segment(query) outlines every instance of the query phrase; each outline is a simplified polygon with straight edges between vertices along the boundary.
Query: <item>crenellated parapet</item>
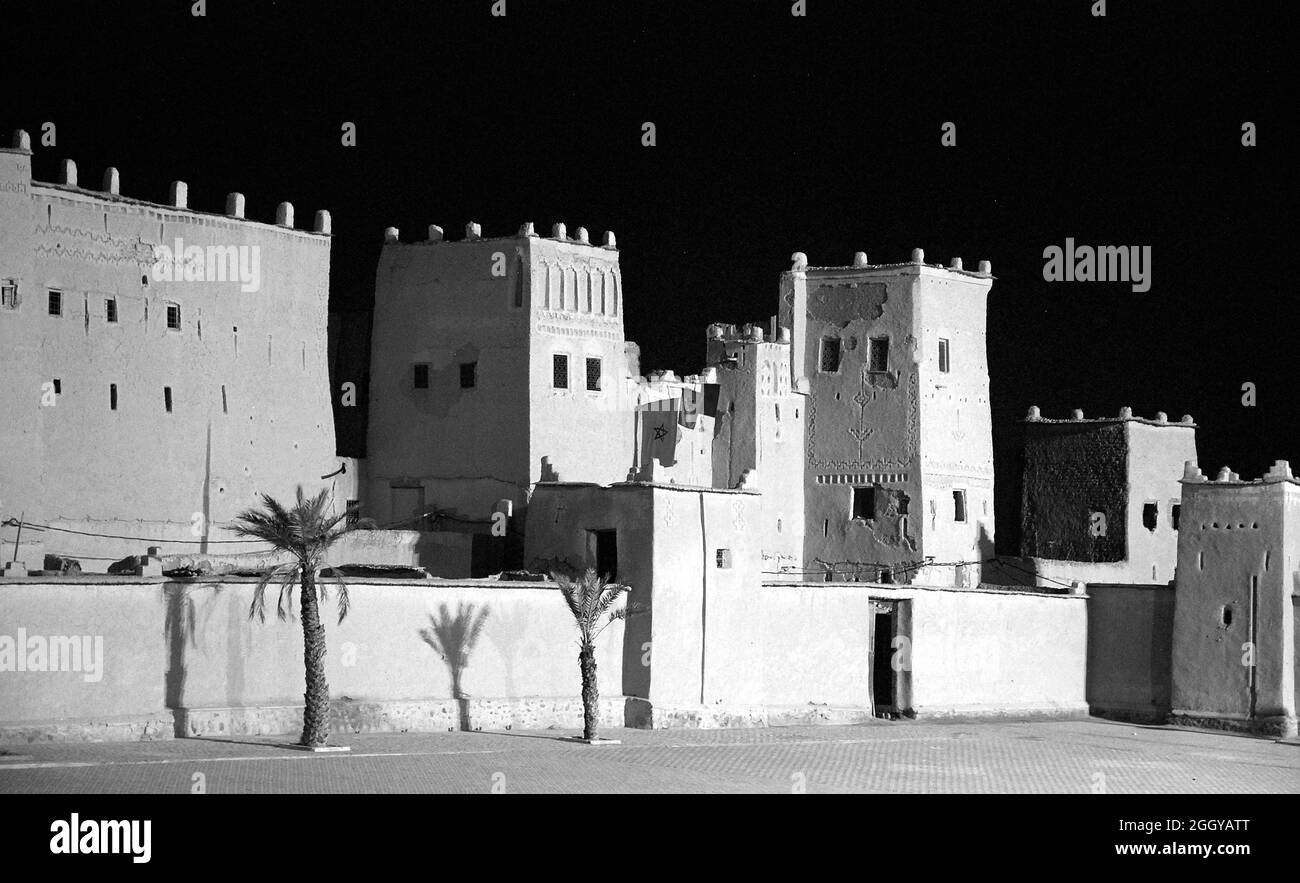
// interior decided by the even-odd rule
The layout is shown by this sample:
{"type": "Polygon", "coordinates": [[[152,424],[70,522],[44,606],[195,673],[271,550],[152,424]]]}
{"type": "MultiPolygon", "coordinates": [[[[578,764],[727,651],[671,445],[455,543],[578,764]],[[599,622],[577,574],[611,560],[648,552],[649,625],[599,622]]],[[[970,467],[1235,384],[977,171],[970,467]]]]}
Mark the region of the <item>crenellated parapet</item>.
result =
{"type": "Polygon", "coordinates": [[[428,225],[425,239],[417,241],[403,242],[398,227],[386,227],[384,233],[384,243],[412,246],[467,243],[517,240],[521,239],[547,241],[585,247],[598,251],[617,252],[616,235],[611,231],[604,232],[600,245],[594,244],[586,227],[577,227],[571,237],[565,222],[557,222],[552,225],[550,237],[539,236],[533,221],[523,222],[514,235],[485,236],[481,224],[471,221],[466,223],[464,237],[459,240],[447,240],[443,227],[438,225],[428,225]]]}
{"type": "Polygon", "coordinates": [[[1095,424],[1132,422],[1155,426],[1167,426],[1187,428],[1197,428],[1191,415],[1184,414],[1178,422],[1171,422],[1166,412],[1158,411],[1151,419],[1134,415],[1132,408],[1127,406],[1121,407],[1115,417],[1106,417],[1086,418],[1083,409],[1073,409],[1069,417],[1056,419],[1043,417],[1040,408],[1035,405],[1030,406],[1022,422],[1047,424],[1066,423],[1086,423],[1095,424]]]}
{"type": "Polygon", "coordinates": [[[809,264],[807,254],[803,252],[794,252],[791,257],[792,265],[788,273],[836,273],[850,271],[891,271],[914,267],[925,267],[935,270],[942,270],[971,276],[992,277],[991,262],[987,260],[980,260],[975,271],[965,270],[963,259],[959,257],[953,257],[947,267],[939,263],[926,263],[924,250],[919,247],[911,250],[910,260],[905,262],[874,264],[870,263],[866,252],[859,251],[854,254],[851,263],[847,265],[828,265],[814,266],[809,264]]]}
{"type": "MultiPolygon", "coordinates": [[[[15,182],[5,189],[14,190],[74,193],[79,196],[103,200],[108,203],[188,212],[198,216],[216,216],[233,220],[255,222],[245,216],[245,199],[243,194],[231,193],[227,196],[223,213],[202,211],[190,205],[187,181],[174,181],[169,184],[166,202],[160,203],[124,196],[122,192],[120,171],[114,167],[107,168],[102,175],[100,189],[91,189],[82,185],[75,160],[65,158],[60,162],[58,180],[53,182],[33,181],[30,176],[30,163],[23,166],[26,182],[15,182]]],[[[326,236],[331,235],[331,219],[328,211],[316,211],[311,230],[296,230],[294,223],[294,206],[288,202],[280,202],[277,207],[274,221],[267,223],[283,229],[326,236]]],[[[11,140],[11,147],[0,152],[25,156],[31,156],[31,142],[29,134],[22,130],[16,130],[11,140]]]]}

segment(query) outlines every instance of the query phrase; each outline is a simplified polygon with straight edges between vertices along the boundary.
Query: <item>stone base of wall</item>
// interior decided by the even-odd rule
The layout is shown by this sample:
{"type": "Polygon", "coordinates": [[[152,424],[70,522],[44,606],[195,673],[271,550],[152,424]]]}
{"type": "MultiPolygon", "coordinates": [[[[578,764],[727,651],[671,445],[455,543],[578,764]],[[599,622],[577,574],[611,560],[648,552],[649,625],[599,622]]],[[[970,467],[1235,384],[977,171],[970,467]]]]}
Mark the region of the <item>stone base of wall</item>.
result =
{"type": "Polygon", "coordinates": [[[1093,704],[1089,706],[1090,716],[1121,722],[1140,724],[1164,724],[1168,721],[1170,709],[1166,708],[1161,709],[1150,706],[1131,706],[1112,704],[1093,704]]]}
{"type": "Polygon", "coordinates": [[[78,721],[35,722],[0,726],[0,745],[25,744],[40,742],[119,742],[164,740],[173,738],[175,729],[172,713],[164,710],[156,715],[125,718],[102,718],[78,721]]]}
{"type": "MultiPolygon", "coordinates": [[[[441,732],[464,730],[531,730],[555,728],[581,729],[583,724],[583,703],[576,697],[524,697],[511,699],[444,699],[370,702],[338,700],[331,703],[330,729],[334,735],[372,733],[441,732]]],[[[303,724],[303,706],[260,706],[256,707],[189,708],[176,710],[177,736],[187,738],[285,735],[300,732],[303,724]]],[[[626,726],[626,697],[618,696],[600,699],[599,724],[604,727],[626,726]]]]}
{"type": "MultiPolygon", "coordinates": [[[[331,732],[336,735],[371,733],[438,732],[465,730],[507,730],[582,729],[582,701],[576,697],[524,697],[509,699],[444,699],[366,702],[340,699],[331,703],[331,732]]],[[[51,741],[141,741],[177,738],[225,738],[294,735],[302,730],[302,706],[274,706],[183,708],[143,718],[48,722],[0,726],[0,745],[51,741]]],[[[601,727],[710,729],[862,724],[880,721],[869,707],[812,705],[790,706],[656,706],[641,698],[617,696],[600,699],[599,722],[601,727]]],[[[1030,719],[1087,717],[1087,706],[1063,706],[1046,708],[996,709],[963,709],[956,711],[922,711],[914,716],[921,719],[1001,718],[1030,719]]],[[[1295,720],[1290,720],[1290,734],[1295,734],[1295,720]]],[[[1285,723],[1276,732],[1285,736],[1285,723]]]]}
{"type": "Polygon", "coordinates": [[[1178,726],[1241,733],[1278,739],[1296,739],[1298,734],[1298,718],[1294,716],[1277,716],[1253,718],[1199,715],[1194,712],[1183,711],[1168,715],[1167,724],[1178,726]]]}
{"type": "Polygon", "coordinates": [[[1090,712],[1089,707],[1085,702],[1075,704],[1007,706],[991,706],[977,705],[939,708],[923,707],[915,709],[914,717],[919,720],[968,719],[1031,720],[1080,719],[1088,717],[1090,712]]]}
{"type": "Polygon", "coordinates": [[[652,729],[674,728],[695,729],[756,728],[775,726],[826,725],[860,724],[877,720],[871,709],[864,707],[833,707],[822,705],[788,706],[654,706],[645,699],[629,698],[627,702],[627,727],[652,729]]]}

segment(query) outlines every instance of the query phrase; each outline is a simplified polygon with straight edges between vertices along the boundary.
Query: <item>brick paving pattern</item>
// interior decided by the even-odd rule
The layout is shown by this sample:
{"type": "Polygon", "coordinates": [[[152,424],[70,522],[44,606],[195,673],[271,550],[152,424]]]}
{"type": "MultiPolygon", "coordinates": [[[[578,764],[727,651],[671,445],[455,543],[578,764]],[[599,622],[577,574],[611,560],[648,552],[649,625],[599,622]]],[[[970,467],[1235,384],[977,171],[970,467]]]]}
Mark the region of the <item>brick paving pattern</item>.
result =
{"type": "Polygon", "coordinates": [[[495,785],[509,793],[732,793],[737,792],[992,793],[1300,793],[1300,745],[1234,735],[1091,720],[1045,722],[881,722],[866,725],[720,730],[607,730],[601,735],[622,740],[622,745],[589,746],[566,741],[567,731],[338,735],[334,742],[351,746],[351,753],[318,755],[286,749],[271,738],[244,741],[182,740],[141,743],[11,744],[0,750],[0,793],[189,793],[199,772],[209,793],[490,793],[495,785]]]}

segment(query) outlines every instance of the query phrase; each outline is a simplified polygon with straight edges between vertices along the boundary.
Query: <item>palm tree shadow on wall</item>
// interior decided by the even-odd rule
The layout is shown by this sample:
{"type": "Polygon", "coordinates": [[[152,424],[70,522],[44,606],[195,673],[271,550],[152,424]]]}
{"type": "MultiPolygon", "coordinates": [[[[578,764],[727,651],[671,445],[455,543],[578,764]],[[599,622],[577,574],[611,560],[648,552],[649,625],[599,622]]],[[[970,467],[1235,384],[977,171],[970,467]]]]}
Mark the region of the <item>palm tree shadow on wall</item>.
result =
{"type": "MultiPolygon", "coordinates": [[[[187,657],[190,649],[197,651],[196,607],[191,586],[181,582],[168,582],[164,584],[165,602],[164,636],[167,646],[167,668],[164,674],[165,684],[165,707],[173,712],[174,720],[174,736],[179,739],[188,736],[185,703],[185,687],[187,676],[187,657]]],[[[213,594],[220,594],[222,587],[216,586],[213,594]]]]}
{"type": "Polygon", "coordinates": [[[463,691],[462,680],[471,654],[481,634],[489,614],[487,605],[477,609],[473,604],[459,603],[454,617],[445,603],[440,605],[438,616],[429,615],[431,626],[420,630],[421,638],[434,649],[448,666],[451,676],[451,689],[453,698],[458,702],[460,730],[469,731],[473,729],[469,714],[468,702],[470,697],[463,691]]]}

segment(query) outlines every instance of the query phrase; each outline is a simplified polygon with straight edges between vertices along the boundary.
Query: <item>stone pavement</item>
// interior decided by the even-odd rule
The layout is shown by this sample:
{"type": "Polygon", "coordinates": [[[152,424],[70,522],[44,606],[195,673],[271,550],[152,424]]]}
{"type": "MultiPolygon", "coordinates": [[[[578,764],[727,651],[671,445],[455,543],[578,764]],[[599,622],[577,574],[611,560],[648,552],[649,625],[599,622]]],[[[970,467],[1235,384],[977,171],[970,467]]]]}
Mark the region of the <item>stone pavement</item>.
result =
{"type": "Polygon", "coordinates": [[[623,740],[621,745],[589,746],[564,740],[567,731],[339,735],[334,742],[351,746],[351,753],[317,755],[286,749],[268,737],[240,742],[197,739],[152,742],[7,745],[0,754],[0,793],[190,793],[198,783],[209,793],[493,793],[615,792],[619,793],[836,792],[913,793],[1300,793],[1300,746],[1250,737],[1089,719],[1064,721],[882,721],[865,725],[716,730],[607,730],[602,736],[623,740]]]}

